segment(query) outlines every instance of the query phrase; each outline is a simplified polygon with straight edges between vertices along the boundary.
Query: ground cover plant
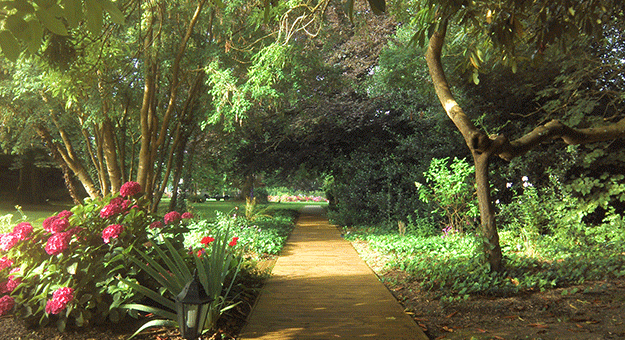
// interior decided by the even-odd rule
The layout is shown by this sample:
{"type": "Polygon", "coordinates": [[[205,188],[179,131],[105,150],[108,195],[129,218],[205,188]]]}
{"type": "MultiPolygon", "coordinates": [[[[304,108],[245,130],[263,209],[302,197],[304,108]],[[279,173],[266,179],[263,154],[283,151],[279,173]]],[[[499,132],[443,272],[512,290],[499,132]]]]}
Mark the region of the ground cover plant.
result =
{"type": "MultiPolygon", "coordinates": [[[[612,185],[610,193],[605,195],[592,194],[606,199],[592,202],[586,196],[574,194],[586,190],[588,195],[599,185],[593,181],[574,180],[571,184],[561,184],[553,171],[549,186],[537,187],[527,175],[505,183],[503,190],[512,195],[506,202],[497,201],[497,206],[505,223],[500,233],[505,262],[504,269],[494,272],[482,257],[482,242],[476,229],[461,230],[449,227],[449,220],[443,215],[438,221],[415,217],[402,233],[397,227],[346,227],[344,233],[404,305],[433,337],[491,339],[518,339],[535,336],[546,338],[588,339],[591,332],[594,338],[617,338],[625,334],[625,325],[620,315],[625,308],[622,293],[625,281],[625,225],[620,214],[609,208],[609,197],[617,194],[617,186],[612,185]],[[597,206],[607,207],[598,224],[589,222],[597,206]],[[523,322],[523,327],[533,328],[535,332],[511,332],[523,322]],[[469,333],[451,335],[451,331],[470,327],[469,333]],[[460,312],[463,320],[451,318],[460,312]],[[552,329],[550,335],[544,335],[547,328],[552,329]],[[564,334],[573,328],[573,334],[564,334]]],[[[443,192],[458,186],[453,181],[437,189],[443,192]]],[[[607,184],[618,181],[617,177],[605,179],[607,184]]],[[[434,178],[448,172],[442,170],[434,178]]]]}

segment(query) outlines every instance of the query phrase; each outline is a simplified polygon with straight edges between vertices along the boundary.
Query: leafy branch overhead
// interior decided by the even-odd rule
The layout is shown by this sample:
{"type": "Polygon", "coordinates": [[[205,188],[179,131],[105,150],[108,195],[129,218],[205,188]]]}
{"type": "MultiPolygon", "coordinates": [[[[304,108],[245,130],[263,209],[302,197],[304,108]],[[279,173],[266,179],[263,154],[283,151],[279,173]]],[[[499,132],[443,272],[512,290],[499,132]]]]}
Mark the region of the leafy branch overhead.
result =
{"type": "Polygon", "coordinates": [[[0,20],[2,28],[0,32],[0,47],[5,57],[12,61],[16,61],[22,52],[32,55],[37,53],[47,32],[61,36],[67,36],[71,30],[77,29],[82,22],[86,23],[87,29],[94,35],[99,35],[104,26],[105,13],[114,24],[122,25],[125,20],[124,15],[117,5],[109,0],[63,0],[59,2],[54,0],[41,0],[37,1],[23,0],[3,1],[0,5],[0,20]]]}

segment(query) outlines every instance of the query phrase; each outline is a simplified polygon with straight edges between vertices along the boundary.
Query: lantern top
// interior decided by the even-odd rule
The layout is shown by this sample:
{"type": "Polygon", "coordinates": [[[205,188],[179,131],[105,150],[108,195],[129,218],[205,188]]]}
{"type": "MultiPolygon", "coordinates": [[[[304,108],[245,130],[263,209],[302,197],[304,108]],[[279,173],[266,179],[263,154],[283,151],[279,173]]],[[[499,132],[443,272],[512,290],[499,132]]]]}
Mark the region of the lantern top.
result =
{"type": "Polygon", "coordinates": [[[203,287],[198,280],[194,272],[194,278],[187,283],[180,293],[176,297],[177,301],[186,304],[204,304],[210,302],[211,300],[206,293],[203,287]]]}

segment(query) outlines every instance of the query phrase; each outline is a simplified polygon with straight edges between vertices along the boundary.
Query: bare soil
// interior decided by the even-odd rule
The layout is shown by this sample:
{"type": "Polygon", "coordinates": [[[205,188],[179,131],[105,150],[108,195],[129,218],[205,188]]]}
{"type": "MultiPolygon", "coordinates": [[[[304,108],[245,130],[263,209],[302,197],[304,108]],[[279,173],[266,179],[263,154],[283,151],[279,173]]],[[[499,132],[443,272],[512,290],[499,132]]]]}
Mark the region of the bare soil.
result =
{"type": "Polygon", "coordinates": [[[588,282],[581,285],[544,291],[531,291],[516,295],[503,297],[485,296],[475,296],[466,301],[445,303],[436,297],[436,292],[422,291],[419,282],[410,279],[403,272],[386,270],[384,258],[369,250],[365,242],[353,242],[355,247],[396,297],[405,309],[422,328],[430,339],[543,339],[575,340],[586,339],[625,339],[625,279],[588,282]]]}

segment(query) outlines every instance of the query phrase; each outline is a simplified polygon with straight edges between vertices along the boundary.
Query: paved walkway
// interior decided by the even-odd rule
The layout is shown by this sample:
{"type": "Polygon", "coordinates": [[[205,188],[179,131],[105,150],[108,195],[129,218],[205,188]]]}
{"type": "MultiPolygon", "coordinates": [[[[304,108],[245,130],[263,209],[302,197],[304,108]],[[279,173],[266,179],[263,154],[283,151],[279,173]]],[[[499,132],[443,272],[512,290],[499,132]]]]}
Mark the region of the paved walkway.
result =
{"type": "Polygon", "coordinates": [[[239,339],[243,340],[256,339],[298,340],[317,339],[358,339],[363,338],[380,340],[419,339],[428,339],[412,319],[404,313],[402,307],[359,256],[350,243],[342,239],[336,227],[329,225],[321,207],[306,206],[281,255],[274,266],[271,276],[263,289],[239,339]]]}

